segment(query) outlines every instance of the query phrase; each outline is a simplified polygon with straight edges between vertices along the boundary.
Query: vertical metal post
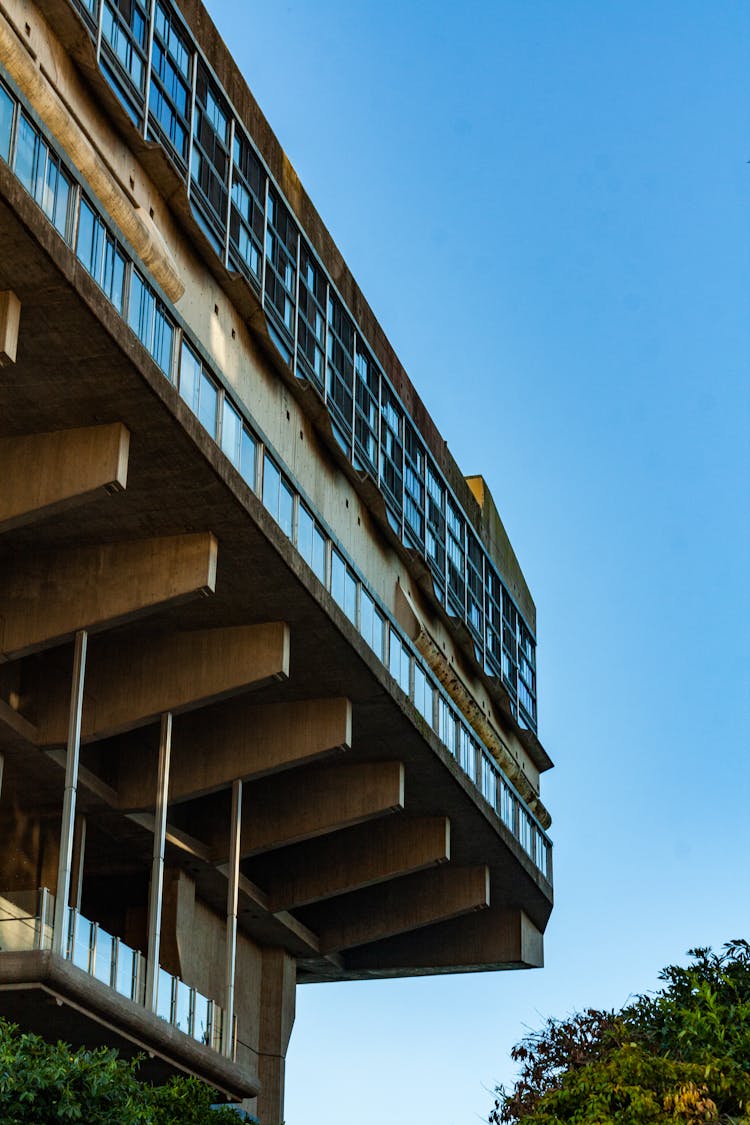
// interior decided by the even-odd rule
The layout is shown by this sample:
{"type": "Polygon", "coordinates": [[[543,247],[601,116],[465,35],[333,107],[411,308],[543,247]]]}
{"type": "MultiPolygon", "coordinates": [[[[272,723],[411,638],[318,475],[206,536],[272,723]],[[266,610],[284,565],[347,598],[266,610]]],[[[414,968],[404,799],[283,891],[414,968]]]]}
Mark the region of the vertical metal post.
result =
{"type": "Polygon", "coordinates": [[[151,1011],[156,1012],[164,870],[164,859],[171,749],[172,713],[166,711],[161,720],[155,817],[150,897],[149,902],[145,1005],[151,1011]]]}
{"type": "Polygon", "coordinates": [[[86,842],[87,823],[85,815],[77,814],[75,821],[73,848],[73,859],[71,877],[71,887],[70,896],[71,904],[77,911],[81,911],[82,890],[86,842]]]}
{"type": "Polygon", "coordinates": [[[4,771],[4,755],[0,752],[0,798],[2,794],[2,787],[4,771]]]}
{"type": "Polygon", "coordinates": [[[65,781],[53,928],[52,948],[55,953],[63,954],[66,934],[70,890],[72,855],[77,789],[83,695],[86,663],[87,635],[85,629],[76,633],[75,642],[67,743],[65,781]]]}
{"type": "Polygon", "coordinates": [[[222,1053],[227,1057],[232,1057],[234,1024],[237,929],[242,804],[242,780],[233,780],[232,793],[227,903],[225,1005],[222,1034],[222,1053]]]}

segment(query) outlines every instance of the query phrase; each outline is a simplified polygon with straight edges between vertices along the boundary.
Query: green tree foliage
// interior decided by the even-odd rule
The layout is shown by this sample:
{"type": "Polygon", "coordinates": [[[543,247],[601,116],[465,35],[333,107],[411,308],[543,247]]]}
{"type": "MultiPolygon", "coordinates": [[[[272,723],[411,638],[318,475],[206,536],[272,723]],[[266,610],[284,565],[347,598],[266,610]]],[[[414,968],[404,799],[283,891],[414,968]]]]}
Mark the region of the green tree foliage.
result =
{"type": "Polygon", "coordinates": [[[499,1086],[490,1125],[560,1125],[567,1122],[584,1125],[646,1125],[669,1122],[690,1125],[713,1122],[750,1125],[750,944],[746,941],[728,942],[719,955],[704,947],[688,952],[693,961],[686,967],[669,966],[659,975],[665,986],[652,996],[642,996],[618,1013],[589,1009],[566,1020],[548,1020],[543,1029],[525,1038],[512,1051],[512,1059],[520,1065],[518,1080],[510,1092],[499,1086]]]}
{"type": "Polygon", "coordinates": [[[228,1108],[210,1109],[216,1094],[207,1085],[192,1078],[175,1078],[165,1085],[154,1087],[137,1079],[138,1060],[124,1061],[115,1051],[104,1048],[91,1051],[82,1048],[75,1051],[64,1042],[48,1043],[38,1035],[21,1033],[16,1026],[0,1019],[0,1121],[5,1125],[59,1125],[73,1123],[84,1125],[237,1125],[238,1117],[228,1108]]]}

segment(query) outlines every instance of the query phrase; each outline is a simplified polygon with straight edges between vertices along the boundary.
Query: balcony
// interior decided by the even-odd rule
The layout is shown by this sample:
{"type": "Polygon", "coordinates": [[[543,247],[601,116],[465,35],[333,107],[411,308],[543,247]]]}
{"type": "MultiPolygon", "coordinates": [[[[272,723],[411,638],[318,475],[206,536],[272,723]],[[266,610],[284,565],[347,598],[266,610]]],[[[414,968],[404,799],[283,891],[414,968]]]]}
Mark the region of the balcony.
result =
{"type": "Polygon", "coordinates": [[[18,994],[18,1005],[24,1008],[24,1026],[34,1025],[48,1037],[56,1035],[90,1046],[113,1043],[112,1023],[116,1021],[121,1042],[115,1043],[125,1055],[146,1051],[140,1076],[163,1081],[169,1074],[182,1071],[203,1077],[232,1097],[250,1096],[258,1091],[254,1076],[236,1065],[236,1024],[228,1056],[221,1051],[225,1016],[221,1006],[161,967],[158,971],[156,1012],[149,1012],[145,1005],[146,957],[73,908],[68,909],[63,957],[52,953],[54,896],[46,887],[36,891],[3,891],[0,895],[0,991],[5,992],[3,1011],[14,1019],[12,991],[18,994]]]}

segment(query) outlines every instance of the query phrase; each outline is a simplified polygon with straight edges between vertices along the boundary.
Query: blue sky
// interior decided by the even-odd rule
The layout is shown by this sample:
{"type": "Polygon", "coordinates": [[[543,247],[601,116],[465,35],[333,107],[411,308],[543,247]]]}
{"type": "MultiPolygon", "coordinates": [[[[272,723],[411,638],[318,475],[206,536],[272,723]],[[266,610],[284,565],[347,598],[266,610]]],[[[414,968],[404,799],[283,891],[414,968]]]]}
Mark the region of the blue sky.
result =
{"type": "Polygon", "coordinates": [[[539,623],[540,735],[557,766],[544,780],[543,796],[554,817],[556,907],[546,935],[544,971],[301,988],[288,1062],[287,1125],[428,1121],[449,1125],[486,1119],[494,1082],[513,1078],[509,1048],[531,1026],[586,1005],[621,1005],[631,992],[655,987],[658,969],[694,946],[750,935],[750,702],[750,469],[748,161],[750,9],[745,3],[519,0],[455,4],[407,2],[253,4],[207,0],[218,27],[464,472],[482,472],[491,488],[536,599],[539,623]]]}

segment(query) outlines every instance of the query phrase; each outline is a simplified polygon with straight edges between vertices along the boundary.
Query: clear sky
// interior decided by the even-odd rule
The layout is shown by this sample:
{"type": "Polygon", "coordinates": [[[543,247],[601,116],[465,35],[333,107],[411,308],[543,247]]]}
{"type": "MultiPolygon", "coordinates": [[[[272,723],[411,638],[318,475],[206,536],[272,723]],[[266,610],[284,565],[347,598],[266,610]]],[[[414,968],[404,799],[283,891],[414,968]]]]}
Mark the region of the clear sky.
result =
{"type": "Polygon", "coordinates": [[[749,358],[750,6],[743,0],[469,0],[464,4],[405,0],[255,2],[208,0],[209,10],[463,471],[487,477],[538,606],[540,734],[557,767],[543,778],[543,797],[553,815],[556,905],[546,936],[546,967],[541,971],[300,988],[287,1072],[287,1125],[469,1124],[487,1116],[494,1081],[511,1079],[510,1046],[545,1017],[590,1005],[621,1005],[631,992],[655,987],[657,971],[692,947],[750,935],[750,547],[749,358]]]}

